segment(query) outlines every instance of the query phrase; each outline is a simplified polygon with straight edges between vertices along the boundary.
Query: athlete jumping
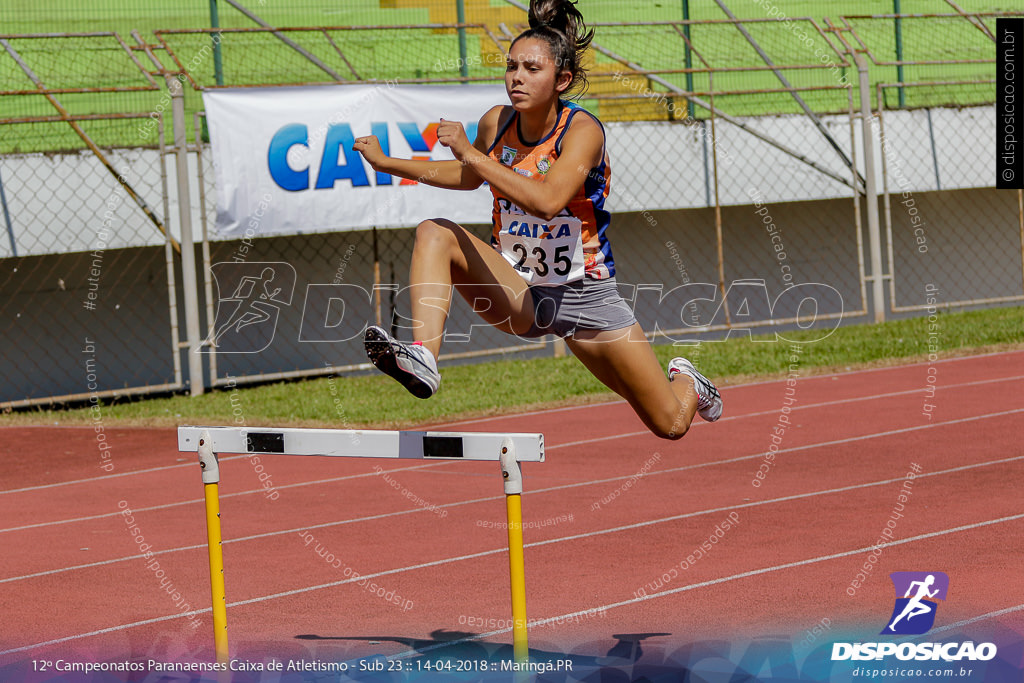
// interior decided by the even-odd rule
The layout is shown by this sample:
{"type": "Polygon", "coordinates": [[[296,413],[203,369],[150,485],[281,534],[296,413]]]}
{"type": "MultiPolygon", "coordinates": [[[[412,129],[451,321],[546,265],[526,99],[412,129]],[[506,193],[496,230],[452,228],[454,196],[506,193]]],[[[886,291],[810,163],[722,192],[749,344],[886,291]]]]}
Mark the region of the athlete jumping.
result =
{"type": "Polygon", "coordinates": [[[678,439],[686,433],[696,412],[709,422],[720,418],[723,406],[719,390],[683,357],[669,362],[667,379],[628,304],[617,294],[615,265],[607,233],[611,217],[605,206],[611,175],[603,126],[596,117],[564,98],[586,81],[580,58],[594,36],[571,0],[532,0],[529,11],[529,29],[513,40],[507,57],[505,84],[511,104],[492,107],[480,120],[476,140],[470,143],[461,123],[442,120],[437,130],[438,141],[453,152],[455,161],[398,160],[384,154],[375,135],[357,138],[354,147],[376,171],[449,189],[472,190],[487,182],[493,195],[491,244],[484,243],[458,224],[440,217],[418,224],[410,275],[414,343],[399,342],[380,327],[368,326],[364,341],[370,361],[421,399],[434,395],[441,381],[436,364],[454,287],[470,304],[486,300],[490,306],[479,313],[484,320],[507,333],[528,338],[554,334],[565,339],[573,354],[603,383],[627,400],[647,427],[660,438],[678,439]]]}

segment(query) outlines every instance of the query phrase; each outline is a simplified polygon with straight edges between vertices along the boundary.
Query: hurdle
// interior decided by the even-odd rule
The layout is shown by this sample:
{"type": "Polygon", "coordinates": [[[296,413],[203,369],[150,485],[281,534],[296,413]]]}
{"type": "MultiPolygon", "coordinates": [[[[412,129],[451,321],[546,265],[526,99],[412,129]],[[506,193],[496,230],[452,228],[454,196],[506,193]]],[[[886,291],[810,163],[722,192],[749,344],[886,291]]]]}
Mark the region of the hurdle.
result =
{"type": "Polygon", "coordinates": [[[218,661],[226,664],[228,660],[227,612],[219,499],[219,454],[282,455],[403,459],[497,461],[501,469],[506,502],[514,658],[519,663],[528,662],[528,650],[521,498],[523,487],[519,462],[544,462],[544,439],[542,434],[504,434],[500,433],[274,428],[181,426],[177,428],[179,452],[197,452],[204,486],[215,651],[218,661]]]}

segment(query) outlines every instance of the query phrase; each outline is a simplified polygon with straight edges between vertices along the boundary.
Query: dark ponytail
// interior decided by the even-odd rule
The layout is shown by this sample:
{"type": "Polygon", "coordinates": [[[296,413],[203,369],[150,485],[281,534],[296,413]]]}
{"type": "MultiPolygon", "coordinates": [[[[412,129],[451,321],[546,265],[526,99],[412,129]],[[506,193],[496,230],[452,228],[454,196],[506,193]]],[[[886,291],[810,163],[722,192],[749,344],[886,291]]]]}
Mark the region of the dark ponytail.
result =
{"type": "Polygon", "coordinates": [[[575,0],[531,0],[528,15],[530,28],[517,37],[513,44],[524,38],[536,38],[542,40],[548,45],[557,70],[566,70],[572,74],[572,81],[565,92],[566,96],[578,88],[581,94],[586,88],[587,80],[585,71],[582,66],[582,57],[594,37],[594,30],[587,30],[582,15],[575,5],[575,0]]]}

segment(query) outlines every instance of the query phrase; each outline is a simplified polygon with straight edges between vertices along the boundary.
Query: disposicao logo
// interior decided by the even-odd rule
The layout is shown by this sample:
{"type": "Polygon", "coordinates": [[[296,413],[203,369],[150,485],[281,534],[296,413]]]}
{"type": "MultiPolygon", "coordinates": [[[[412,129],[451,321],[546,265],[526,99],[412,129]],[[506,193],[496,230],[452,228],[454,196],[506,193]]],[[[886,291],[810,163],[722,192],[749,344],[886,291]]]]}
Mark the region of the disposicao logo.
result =
{"type": "MultiPolygon", "coordinates": [[[[893,610],[881,635],[919,635],[927,633],[934,625],[939,600],[946,600],[949,586],[949,578],[944,572],[930,571],[926,572],[895,572],[890,575],[895,591],[895,602],[893,610]]],[[[831,661],[852,660],[858,661],[881,660],[889,656],[895,656],[898,660],[935,661],[989,661],[997,655],[997,645],[988,642],[977,644],[971,641],[959,642],[893,642],[833,643],[831,661]]]]}

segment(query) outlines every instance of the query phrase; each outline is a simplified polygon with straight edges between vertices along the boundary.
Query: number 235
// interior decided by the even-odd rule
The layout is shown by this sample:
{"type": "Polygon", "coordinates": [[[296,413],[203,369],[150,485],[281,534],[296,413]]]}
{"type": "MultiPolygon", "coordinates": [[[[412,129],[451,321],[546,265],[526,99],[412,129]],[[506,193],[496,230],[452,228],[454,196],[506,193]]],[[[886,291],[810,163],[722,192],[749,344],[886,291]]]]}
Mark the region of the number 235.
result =
{"type": "MultiPolygon", "coordinates": [[[[554,274],[560,276],[566,275],[570,272],[572,265],[571,259],[567,256],[570,247],[566,245],[554,247],[554,274]]],[[[547,261],[547,253],[542,247],[533,247],[532,254],[537,260],[537,264],[534,269],[538,276],[543,277],[549,273],[549,265],[547,261]]],[[[524,244],[513,244],[512,251],[519,257],[519,261],[515,264],[515,268],[521,270],[525,269],[525,263],[530,254],[524,244]]]]}

